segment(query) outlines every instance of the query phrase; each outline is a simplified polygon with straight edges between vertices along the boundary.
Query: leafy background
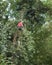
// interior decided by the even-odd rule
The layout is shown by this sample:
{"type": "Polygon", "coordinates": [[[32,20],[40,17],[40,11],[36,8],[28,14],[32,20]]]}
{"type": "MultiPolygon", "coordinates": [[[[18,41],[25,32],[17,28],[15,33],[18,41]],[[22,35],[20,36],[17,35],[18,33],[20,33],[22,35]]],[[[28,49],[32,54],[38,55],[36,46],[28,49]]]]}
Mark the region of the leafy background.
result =
{"type": "Polygon", "coordinates": [[[0,65],[52,65],[52,0],[0,0],[0,65]],[[22,20],[24,25],[22,29],[23,30],[18,30],[17,25],[18,22],[20,21],[22,20]]]}

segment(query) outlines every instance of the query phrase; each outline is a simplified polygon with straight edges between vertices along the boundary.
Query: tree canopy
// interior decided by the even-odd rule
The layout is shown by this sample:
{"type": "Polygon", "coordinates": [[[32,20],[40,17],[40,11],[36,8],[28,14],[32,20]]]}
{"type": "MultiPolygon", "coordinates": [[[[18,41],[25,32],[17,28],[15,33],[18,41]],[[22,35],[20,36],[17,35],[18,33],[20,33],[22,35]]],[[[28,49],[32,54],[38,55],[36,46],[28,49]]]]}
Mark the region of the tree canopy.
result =
{"type": "Polygon", "coordinates": [[[0,65],[52,65],[52,0],[0,0],[0,65]],[[17,26],[17,25],[20,21],[23,23],[23,28],[22,26],[20,30],[17,26]]]}

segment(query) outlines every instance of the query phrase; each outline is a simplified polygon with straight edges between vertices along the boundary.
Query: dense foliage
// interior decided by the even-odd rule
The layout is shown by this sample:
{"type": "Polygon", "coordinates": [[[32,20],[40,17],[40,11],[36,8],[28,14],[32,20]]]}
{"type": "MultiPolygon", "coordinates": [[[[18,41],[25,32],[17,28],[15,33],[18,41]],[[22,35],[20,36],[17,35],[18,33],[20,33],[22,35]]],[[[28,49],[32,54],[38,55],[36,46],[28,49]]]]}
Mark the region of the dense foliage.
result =
{"type": "Polygon", "coordinates": [[[52,65],[52,1],[50,0],[0,0],[0,65],[52,65]],[[19,21],[22,21],[24,26],[23,26],[22,30],[19,30],[17,26],[17,25],[19,21]]]}

